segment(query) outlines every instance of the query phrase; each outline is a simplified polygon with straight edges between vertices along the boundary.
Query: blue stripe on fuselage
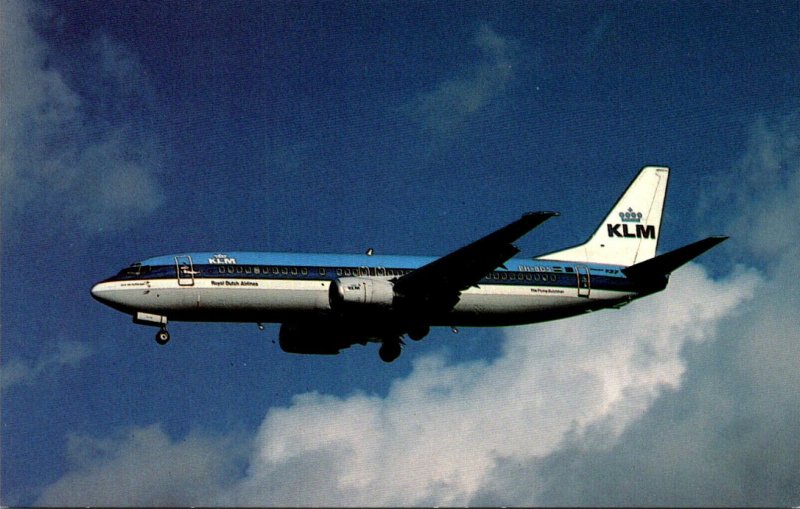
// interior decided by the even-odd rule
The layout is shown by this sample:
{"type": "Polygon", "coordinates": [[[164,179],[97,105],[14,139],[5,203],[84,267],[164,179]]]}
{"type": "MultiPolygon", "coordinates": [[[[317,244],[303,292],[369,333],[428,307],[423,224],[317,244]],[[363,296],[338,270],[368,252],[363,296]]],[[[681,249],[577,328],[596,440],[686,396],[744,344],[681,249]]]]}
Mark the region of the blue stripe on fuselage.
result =
{"type": "MultiPolygon", "coordinates": [[[[429,256],[379,255],[287,253],[253,252],[202,252],[160,256],[143,260],[140,265],[159,266],[174,265],[177,257],[184,260],[190,256],[195,265],[263,265],[321,267],[377,267],[415,269],[432,262],[438,258],[429,256]]],[[[620,270],[624,267],[600,264],[577,264],[573,262],[512,258],[504,264],[507,269],[500,267],[496,271],[535,272],[565,272],[578,266],[589,266],[591,275],[609,275],[624,277],[620,270]]]]}
{"type": "Polygon", "coordinates": [[[190,256],[194,264],[200,265],[207,264],[260,265],[295,266],[350,267],[357,267],[361,266],[378,267],[417,268],[433,261],[436,257],[377,255],[372,256],[349,254],[274,253],[265,252],[221,252],[187,253],[155,257],[142,261],[141,265],[169,265],[175,263],[175,257],[183,257],[190,256]]]}

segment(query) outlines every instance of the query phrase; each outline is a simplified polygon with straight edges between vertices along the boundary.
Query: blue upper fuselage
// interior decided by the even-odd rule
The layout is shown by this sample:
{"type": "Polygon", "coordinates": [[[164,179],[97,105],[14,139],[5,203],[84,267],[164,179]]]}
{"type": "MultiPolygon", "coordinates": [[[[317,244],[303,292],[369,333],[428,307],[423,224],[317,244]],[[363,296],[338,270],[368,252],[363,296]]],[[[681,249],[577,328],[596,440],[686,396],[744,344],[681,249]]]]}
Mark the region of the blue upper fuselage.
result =
{"type": "MultiPolygon", "coordinates": [[[[149,258],[138,263],[144,266],[168,266],[176,264],[176,258],[186,260],[190,257],[194,265],[263,265],[321,267],[377,267],[407,269],[416,269],[434,261],[439,257],[431,256],[383,255],[349,254],[281,253],[277,252],[239,252],[219,251],[217,252],[199,252],[165,255],[149,258]]],[[[591,274],[624,277],[619,266],[600,264],[579,264],[574,262],[543,260],[532,258],[511,258],[502,267],[498,267],[495,271],[534,272],[561,272],[579,265],[589,267],[591,274]]]]}
{"type": "MultiPolygon", "coordinates": [[[[230,267],[225,272],[235,273],[233,267],[254,267],[261,266],[306,268],[301,275],[326,274],[322,279],[329,279],[337,275],[342,275],[342,271],[319,271],[314,269],[345,269],[343,275],[382,275],[393,276],[402,275],[433,262],[438,257],[424,256],[348,254],[328,254],[220,251],[216,252],[198,252],[164,255],[146,259],[132,265],[148,269],[143,271],[123,269],[116,278],[133,279],[152,277],[167,277],[175,272],[176,264],[186,264],[190,261],[200,276],[221,273],[223,267],[230,267]],[[162,270],[150,272],[150,268],[162,270]]],[[[505,272],[526,273],[548,273],[560,276],[555,284],[571,285],[579,268],[582,273],[588,268],[595,287],[603,286],[617,288],[631,284],[622,271],[623,267],[603,264],[580,264],[573,262],[550,260],[538,260],[534,258],[513,258],[491,272],[496,274],[505,272]]],[[[529,280],[538,280],[539,278],[523,278],[529,280]]],[[[484,279],[491,279],[491,273],[484,279]]]]}

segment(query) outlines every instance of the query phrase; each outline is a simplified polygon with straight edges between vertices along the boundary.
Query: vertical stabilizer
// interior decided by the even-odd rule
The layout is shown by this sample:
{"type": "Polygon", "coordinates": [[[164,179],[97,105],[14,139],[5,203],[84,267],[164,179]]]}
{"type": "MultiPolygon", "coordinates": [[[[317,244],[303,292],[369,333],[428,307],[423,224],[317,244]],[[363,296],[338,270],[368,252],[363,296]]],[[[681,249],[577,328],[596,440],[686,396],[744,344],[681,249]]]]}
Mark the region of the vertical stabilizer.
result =
{"type": "Polygon", "coordinates": [[[669,174],[669,167],[649,166],[643,168],[608,214],[597,230],[585,244],[541,256],[537,259],[570,261],[578,263],[601,263],[628,266],[653,258],[656,253],[669,174]]]}

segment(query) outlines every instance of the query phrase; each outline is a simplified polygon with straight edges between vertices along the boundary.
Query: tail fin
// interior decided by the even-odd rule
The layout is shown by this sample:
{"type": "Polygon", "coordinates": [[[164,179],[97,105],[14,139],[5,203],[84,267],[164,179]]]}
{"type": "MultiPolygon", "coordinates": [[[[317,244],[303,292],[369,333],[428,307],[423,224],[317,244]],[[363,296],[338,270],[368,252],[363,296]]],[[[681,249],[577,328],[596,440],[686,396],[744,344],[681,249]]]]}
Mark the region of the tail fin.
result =
{"type": "Polygon", "coordinates": [[[606,218],[588,241],[581,245],[537,257],[538,259],[571,261],[579,263],[601,263],[628,266],[653,258],[656,253],[669,174],[669,167],[648,166],[643,168],[611,210],[606,218]]]}

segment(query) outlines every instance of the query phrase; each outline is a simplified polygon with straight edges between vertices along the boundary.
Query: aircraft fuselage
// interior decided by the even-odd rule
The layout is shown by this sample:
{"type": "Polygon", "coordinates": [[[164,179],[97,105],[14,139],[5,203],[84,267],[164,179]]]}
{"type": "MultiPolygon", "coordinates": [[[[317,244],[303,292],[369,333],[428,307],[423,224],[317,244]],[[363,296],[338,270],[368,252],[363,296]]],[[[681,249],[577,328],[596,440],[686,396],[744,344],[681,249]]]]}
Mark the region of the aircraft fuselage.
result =
{"type": "MultiPolygon", "coordinates": [[[[401,256],[313,255],[238,252],[234,253],[195,253],[157,257],[138,263],[95,285],[91,294],[102,302],[136,317],[137,312],[167,317],[172,321],[204,321],[281,323],[307,319],[316,315],[323,318],[342,315],[365,322],[403,319],[403,307],[390,302],[363,303],[351,306],[340,302],[331,293],[331,285],[343,281],[352,286],[368,280],[389,282],[430,262],[436,258],[401,256]]],[[[531,323],[574,315],[627,302],[643,293],[652,293],[653,289],[641,288],[625,277],[618,266],[581,264],[527,259],[511,259],[505,265],[508,270],[498,269],[488,274],[475,286],[464,291],[452,309],[426,317],[430,325],[457,326],[504,326],[531,323]]]]}

